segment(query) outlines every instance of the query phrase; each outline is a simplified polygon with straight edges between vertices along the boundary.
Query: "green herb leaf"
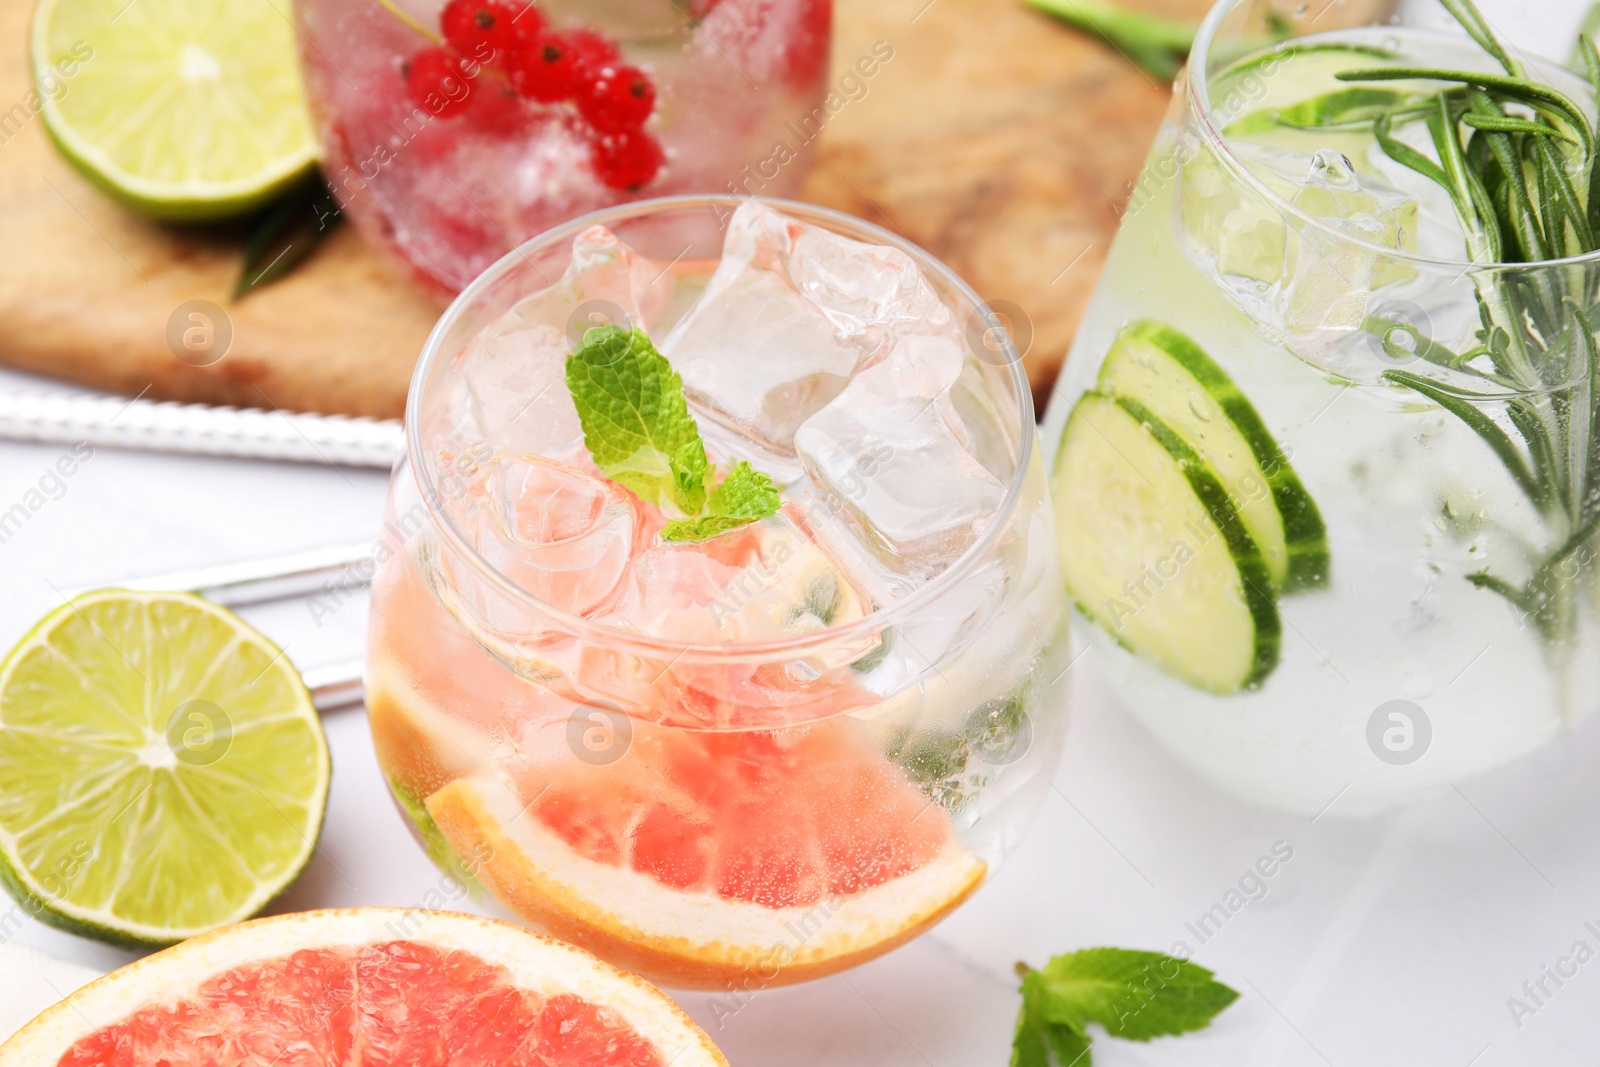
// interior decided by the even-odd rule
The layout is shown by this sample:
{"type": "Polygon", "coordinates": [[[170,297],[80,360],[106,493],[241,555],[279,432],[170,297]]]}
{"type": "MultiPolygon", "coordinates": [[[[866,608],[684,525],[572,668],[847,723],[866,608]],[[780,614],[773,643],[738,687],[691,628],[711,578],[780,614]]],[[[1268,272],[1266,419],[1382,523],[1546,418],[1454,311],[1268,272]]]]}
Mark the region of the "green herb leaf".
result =
{"type": "Polygon", "coordinates": [[[1052,1053],[1059,1067],[1091,1067],[1090,1051],[1091,1039],[1081,1024],[1053,1022],[1046,1015],[1048,995],[1040,972],[1028,970],[1022,976],[1023,1005],[1020,1011],[1013,1043],[1012,1067],[1050,1067],[1052,1053]]]}
{"type": "Polygon", "coordinates": [[[1156,78],[1170,81],[1189,53],[1198,29],[1195,23],[1131,11],[1101,0],[1025,0],[1032,6],[1097,37],[1156,78]]]}
{"type": "MultiPolygon", "coordinates": [[[[1583,276],[1551,268],[1543,272],[1483,272],[1473,278],[1481,324],[1476,345],[1455,355],[1416,330],[1372,318],[1363,323],[1397,357],[1407,348],[1434,364],[1496,386],[1494,394],[1461,387],[1454,378],[1434,379],[1395,369],[1382,375],[1387,382],[1410,389],[1455,417],[1488,445],[1563,544],[1536,566],[1531,580],[1509,581],[1486,571],[1467,577],[1475,587],[1505,597],[1562,656],[1576,626],[1579,592],[1558,568],[1600,533],[1600,380],[1600,308],[1583,276]],[[1410,345],[1394,341],[1396,328],[1409,335],[1410,345]]],[[[1430,80],[1444,84],[1428,93],[1426,109],[1409,100],[1389,108],[1372,96],[1374,137],[1383,153],[1445,189],[1454,203],[1473,263],[1541,263],[1600,251],[1600,140],[1585,108],[1555,87],[1534,79],[1501,43],[1471,0],[1440,0],[1442,5],[1505,73],[1373,65],[1336,74],[1346,83],[1430,80]],[[1434,159],[1394,135],[1402,123],[1425,121],[1434,159]]],[[[1600,3],[1585,20],[1572,61],[1600,95],[1600,50],[1592,36],[1600,25],[1600,3]]],[[[1322,122],[1339,116],[1341,99],[1350,101],[1350,114],[1360,114],[1356,99],[1334,93],[1295,104],[1322,122]]]]}
{"type": "Polygon", "coordinates": [[[1592,142],[1592,135],[1586,115],[1580,107],[1564,94],[1550,86],[1534,82],[1524,78],[1478,72],[1412,67],[1390,67],[1386,68],[1367,68],[1338,72],[1334,77],[1343,81],[1435,80],[1456,83],[1497,92],[1562,121],[1571,127],[1586,150],[1592,142]]]}
{"type": "Polygon", "coordinates": [[[707,514],[698,518],[669,522],[661,536],[668,541],[702,541],[771,515],[779,509],[781,500],[777,489],[768,476],[756,470],[746,461],[740,460],[709,495],[706,504],[707,514]]]}
{"type": "Polygon", "coordinates": [[[1370,124],[1377,119],[1391,116],[1421,98],[1394,90],[1366,87],[1352,87],[1313,97],[1282,108],[1271,108],[1253,112],[1230,124],[1223,132],[1230,136],[1239,136],[1262,132],[1276,125],[1300,129],[1329,129],[1370,124]]]}
{"type": "Polygon", "coordinates": [[[1089,1067],[1088,1022],[1100,1023],[1112,1037],[1141,1041],[1203,1029],[1239,996],[1236,991],[1215,980],[1212,972],[1199,965],[1155,952],[1110,948],[1093,948],[1054,957],[1039,971],[1021,965],[1023,1002],[1013,1043],[1012,1067],[1050,1067],[1046,1047],[1061,1067],[1089,1067]]]}
{"type": "Polygon", "coordinates": [[[1523,133],[1537,136],[1554,137],[1575,145],[1579,143],[1575,137],[1548,125],[1501,114],[1495,115],[1481,115],[1469,112],[1463,115],[1461,121],[1466,125],[1476,129],[1507,133],[1523,133]]]}
{"type": "Polygon", "coordinates": [[[708,504],[711,514],[753,520],[765,517],[777,511],[781,501],[776,487],[768,476],[756,470],[746,461],[740,460],[730,471],[726,478],[711,492],[708,504]]]}
{"type": "Polygon", "coordinates": [[[1591,41],[1589,48],[1593,49],[1592,40],[1593,36],[1600,31],[1600,1],[1590,5],[1580,25],[1577,44],[1568,65],[1575,70],[1585,65],[1584,42],[1591,41]]]}
{"type": "Polygon", "coordinates": [[[709,464],[698,428],[687,409],[680,378],[642,330],[609,326],[590,329],[566,363],[566,381],[578,412],[588,450],[602,474],[636,493],[641,499],[695,516],[704,505],[709,464]]]}
{"type": "Polygon", "coordinates": [[[1237,992],[1214,980],[1212,972],[1196,964],[1155,952],[1110,948],[1093,948],[1055,957],[1040,970],[1047,995],[1045,1015],[1053,1021],[1068,1022],[1074,1016],[1103,1025],[1112,1036],[1141,1041],[1205,1028],[1213,1017],[1238,998],[1237,992]]]}
{"type": "Polygon", "coordinates": [[[566,380],[584,431],[585,444],[600,472],[647,501],[685,516],[668,523],[661,536],[668,541],[702,541],[776,513],[782,501],[772,480],[742,460],[713,489],[707,490],[713,473],[697,425],[689,413],[680,378],[642,330],[609,326],[590,329],[566,363],[566,380]]]}
{"type": "Polygon", "coordinates": [[[1021,987],[1022,1003],[1014,1035],[1012,1056],[1010,1062],[1011,1067],[1050,1067],[1050,1057],[1046,1030],[1048,1025],[1039,1013],[1040,983],[1036,972],[1024,973],[1021,987]]]}
{"type": "Polygon", "coordinates": [[[1452,17],[1456,19],[1479,46],[1499,63],[1510,76],[1522,76],[1522,65],[1510,57],[1483,16],[1469,0],[1440,0],[1441,4],[1452,17]]]}
{"type": "Polygon", "coordinates": [[[1548,506],[1548,490],[1527,464],[1511,439],[1492,419],[1471,403],[1439,388],[1436,383],[1406,371],[1390,370],[1383,373],[1383,379],[1416,391],[1456,416],[1479,436],[1495,453],[1529,498],[1542,507],[1548,506]]]}
{"type": "Polygon", "coordinates": [[[318,173],[310,180],[293,188],[261,215],[246,242],[239,273],[230,296],[234,301],[249,292],[267,285],[285,276],[306,259],[314,248],[339,225],[342,219],[341,208],[318,173]]]}

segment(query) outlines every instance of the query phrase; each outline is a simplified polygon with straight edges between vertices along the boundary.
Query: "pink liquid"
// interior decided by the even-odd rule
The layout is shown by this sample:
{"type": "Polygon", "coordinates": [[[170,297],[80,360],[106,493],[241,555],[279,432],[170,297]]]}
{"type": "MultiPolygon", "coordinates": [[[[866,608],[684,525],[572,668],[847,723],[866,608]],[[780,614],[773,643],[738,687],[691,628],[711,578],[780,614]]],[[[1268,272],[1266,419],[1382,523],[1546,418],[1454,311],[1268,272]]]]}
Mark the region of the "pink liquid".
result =
{"type": "MultiPolygon", "coordinates": [[[[433,112],[407,95],[404,72],[406,60],[435,43],[380,0],[304,0],[297,7],[308,92],[326,151],[325,173],[359,231],[440,296],[454,293],[515,246],[564,221],[626,200],[693,192],[732,192],[791,197],[801,186],[827,112],[822,108],[831,28],[831,0],[713,0],[692,24],[667,0],[612,0],[606,4],[545,3],[539,8],[557,33],[582,26],[603,34],[621,50],[621,61],[644,69],[656,92],[655,110],[643,129],[660,144],[666,160],[654,177],[637,189],[608,188],[592,161],[592,135],[571,103],[543,104],[511,95],[493,59],[458,113],[433,112]]],[[[412,22],[436,32],[442,0],[395,0],[412,22]]]]}

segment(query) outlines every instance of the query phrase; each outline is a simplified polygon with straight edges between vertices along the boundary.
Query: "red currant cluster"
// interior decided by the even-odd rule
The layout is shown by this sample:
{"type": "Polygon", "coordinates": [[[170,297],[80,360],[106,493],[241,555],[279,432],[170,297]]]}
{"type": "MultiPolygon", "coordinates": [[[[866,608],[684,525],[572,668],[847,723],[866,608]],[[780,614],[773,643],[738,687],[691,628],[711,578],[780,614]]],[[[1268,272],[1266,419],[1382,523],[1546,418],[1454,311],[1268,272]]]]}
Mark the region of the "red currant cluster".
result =
{"type": "Polygon", "coordinates": [[[617,46],[606,37],[587,28],[555,33],[536,6],[509,0],[449,0],[441,14],[442,44],[421,49],[402,68],[409,97],[441,119],[459,117],[472,108],[482,124],[503,133],[515,130],[521,111],[519,98],[543,104],[570,104],[584,124],[594,169],[608,188],[635,190],[653,179],[665,160],[661,145],[643,127],[655,108],[655,87],[642,69],[623,63],[617,46]]]}

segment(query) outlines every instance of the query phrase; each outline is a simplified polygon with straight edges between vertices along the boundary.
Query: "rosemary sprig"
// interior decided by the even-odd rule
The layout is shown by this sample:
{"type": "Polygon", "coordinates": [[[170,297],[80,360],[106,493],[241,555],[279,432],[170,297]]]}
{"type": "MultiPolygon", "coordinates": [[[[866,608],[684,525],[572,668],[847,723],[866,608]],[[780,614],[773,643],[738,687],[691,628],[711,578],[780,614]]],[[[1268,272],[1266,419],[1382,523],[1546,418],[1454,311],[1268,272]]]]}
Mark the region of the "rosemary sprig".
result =
{"type": "Polygon", "coordinates": [[[1030,5],[1102,40],[1154,77],[1169,82],[1188,56],[1198,29],[1196,23],[1132,11],[1101,0],[1024,0],[1030,5]]]}
{"type": "MultiPolygon", "coordinates": [[[[1593,272],[1582,265],[1553,262],[1600,251],[1600,161],[1595,132],[1583,107],[1555,87],[1533,80],[1499,40],[1470,0],[1439,1],[1504,74],[1400,65],[1340,72],[1338,80],[1362,83],[1429,81],[1442,84],[1421,107],[1413,100],[1383,108],[1371,120],[1376,143],[1391,159],[1445,189],[1459,218],[1471,260],[1485,265],[1546,264],[1540,271],[1482,270],[1474,276],[1480,323],[1476,347],[1457,354],[1411,327],[1371,319],[1365,328],[1388,341],[1396,328],[1409,334],[1408,351],[1427,362],[1492,384],[1493,391],[1480,392],[1404,370],[1388,370],[1383,379],[1424,396],[1463,423],[1493,451],[1525,496],[1545,518],[1557,547],[1535,560],[1530,578],[1520,584],[1484,570],[1468,577],[1474,585],[1506,598],[1556,651],[1570,656],[1577,616],[1569,563],[1600,531],[1600,349],[1595,337],[1600,311],[1594,297],[1593,272]],[[1434,151],[1432,158],[1394,134],[1400,125],[1423,122],[1434,151]],[[1499,408],[1509,428],[1490,413],[1499,408]]],[[[1587,32],[1581,35],[1576,50],[1592,86],[1600,95],[1600,52],[1587,32]]]]}

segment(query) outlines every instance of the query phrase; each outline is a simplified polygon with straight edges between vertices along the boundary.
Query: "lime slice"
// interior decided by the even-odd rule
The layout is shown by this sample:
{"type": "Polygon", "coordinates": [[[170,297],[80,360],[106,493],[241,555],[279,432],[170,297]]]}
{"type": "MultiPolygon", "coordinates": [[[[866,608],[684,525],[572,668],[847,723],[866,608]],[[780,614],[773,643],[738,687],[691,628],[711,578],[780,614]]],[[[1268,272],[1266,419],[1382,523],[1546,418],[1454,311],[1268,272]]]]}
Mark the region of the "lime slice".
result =
{"type": "Polygon", "coordinates": [[[300,82],[293,27],[286,3],[281,9],[271,0],[229,0],[225,3],[197,4],[175,0],[39,0],[31,31],[30,54],[46,127],[63,154],[93,182],[131,209],[165,220],[202,221],[246,213],[263,205],[310,170],[319,156],[300,82]]]}
{"type": "Polygon", "coordinates": [[[47,923],[104,940],[142,945],[167,944],[255,914],[294,880],[310,859],[322,824],[330,777],[327,745],[307,689],[280,650],[235,615],[190,594],[104,590],[81,595],[45,617],[0,663],[0,878],[28,911],[47,923]]]}

